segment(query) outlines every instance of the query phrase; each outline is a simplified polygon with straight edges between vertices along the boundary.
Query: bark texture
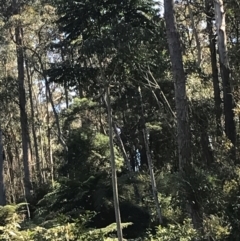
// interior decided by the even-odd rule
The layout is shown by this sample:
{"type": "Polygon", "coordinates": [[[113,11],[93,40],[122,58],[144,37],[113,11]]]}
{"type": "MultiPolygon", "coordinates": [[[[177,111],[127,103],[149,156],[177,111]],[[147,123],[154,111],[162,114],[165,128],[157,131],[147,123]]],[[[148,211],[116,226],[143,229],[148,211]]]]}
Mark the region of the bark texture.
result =
{"type": "Polygon", "coordinates": [[[23,161],[24,167],[24,188],[25,194],[27,201],[31,196],[31,181],[30,177],[29,158],[29,140],[28,125],[28,121],[26,109],[26,99],[25,88],[24,67],[24,60],[23,39],[22,37],[23,33],[22,28],[18,25],[15,29],[15,37],[16,45],[17,57],[18,79],[19,100],[20,112],[20,117],[22,136],[23,161]]]}
{"type": "MultiPolygon", "coordinates": [[[[184,184],[191,169],[191,161],[190,132],[188,110],[188,106],[186,92],[186,77],[184,72],[180,39],[179,34],[177,30],[174,9],[174,4],[173,0],[164,0],[165,17],[167,33],[167,38],[169,47],[170,57],[172,65],[172,70],[175,87],[175,103],[176,107],[177,127],[177,139],[178,147],[179,165],[180,173],[182,177],[184,184]]],[[[196,229],[200,230],[202,225],[202,221],[199,212],[200,209],[196,202],[195,202],[193,193],[186,192],[187,186],[183,191],[186,197],[186,210],[190,216],[193,224],[196,229]]]]}
{"type": "Polygon", "coordinates": [[[212,78],[213,82],[214,96],[214,103],[216,120],[216,124],[217,136],[221,137],[222,133],[221,117],[222,115],[221,102],[222,102],[220,93],[220,89],[218,75],[217,57],[216,52],[216,38],[213,32],[213,23],[214,18],[213,1],[211,0],[205,0],[206,15],[207,29],[209,40],[209,46],[211,57],[212,78]]]}
{"type": "Polygon", "coordinates": [[[188,106],[186,94],[186,79],[183,66],[180,38],[179,34],[177,30],[175,17],[174,14],[174,4],[172,0],[164,0],[165,13],[165,17],[167,32],[167,38],[169,47],[170,57],[172,65],[172,69],[174,81],[175,93],[176,112],[177,122],[177,138],[178,146],[179,162],[179,166],[180,170],[184,170],[186,166],[190,163],[191,156],[190,147],[190,131],[189,127],[188,106]]]}
{"type": "Polygon", "coordinates": [[[3,152],[2,135],[2,131],[0,128],[0,206],[2,206],[6,205],[6,197],[5,193],[4,176],[4,157],[3,152]]]}
{"type": "Polygon", "coordinates": [[[221,0],[215,0],[214,3],[215,15],[217,31],[218,39],[218,47],[220,67],[222,81],[223,87],[224,111],[225,123],[225,131],[226,135],[235,147],[236,141],[236,130],[234,118],[234,101],[232,93],[230,78],[230,70],[228,57],[227,42],[225,14],[224,10],[223,1],[221,0]]]}

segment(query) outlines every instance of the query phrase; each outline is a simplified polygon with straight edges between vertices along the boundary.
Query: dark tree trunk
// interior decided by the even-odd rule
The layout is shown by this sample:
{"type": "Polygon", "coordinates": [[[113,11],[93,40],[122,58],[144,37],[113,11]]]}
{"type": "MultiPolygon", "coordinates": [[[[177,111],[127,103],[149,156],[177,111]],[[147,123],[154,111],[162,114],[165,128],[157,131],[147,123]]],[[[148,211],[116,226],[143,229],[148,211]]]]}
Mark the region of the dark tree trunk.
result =
{"type": "Polygon", "coordinates": [[[181,47],[180,38],[179,34],[177,30],[176,23],[173,6],[173,0],[165,0],[165,16],[167,32],[167,36],[172,66],[173,76],[175,84],[175,100],[176,106],[177,128],[177,136],[179,155],[179,166],[180,170],[184,170],[186,166],[190,164],[191,155],[190,148],[190,131],[189,127],[188,106],[186,94],[186,79],[183,66],[181,47]]]}
{"type": "Polygon", "coordinates": [[[39,153],[38,149],[38,145],[36,132],[35,121],[34,107],[33,103],[32,86],[32,81],[29,68],[27,59],[25,59],[26,70],[28,83],[29,95],[30,100],[31,116],[32,120],[31,123],[33,138],[34,146],[36,161],[36,166],[37,174],[36,172],[37,178],[40,184],[43,182],[42,177],[42,173],[41,169],[39,153]]]}
{"type": "Polygon", "coordinates": [[[219,81],[218,74],[217,60],[216,51],[216,38],[213,32],[213,25],[212,23],[214,19],[213,1],[211,0],[205,0],[205,4],[207,19],[206,17],[207,24],[207,28],[209,40],[209,46],[211,57],[212,78],[213,80],[214,98],[215,112],[217,131],[217,135],[218,137],[222,136],[221,116],[222,116],[221,102],[219,81]]]}
{"type": "MultiPolygon", "coordinates": [[[[174,4],[173,0],[164,0],[165,17],[167,33],[167,38],[168,42],[173,75],[175,87],[175,103],[176,107],[177,127],[177,141],[178,145],[179,167],[183,180],[185,180],[189,174],[191,164],[190,137],[190,131],[188,111],[188,106],[186,92],[186,77],[184,72],[181,47],[180,38],[176,25],[176,21],[174,11],[174,4]]],[[[202,225],[200,210],[198,206],[193,204],[193,200],[189,198],[190,193],[186,193],[186,209],[192,219],[193,224],[196,229],[200,229],[202,225]]]]}
{"type": "Polygon", "coordinates": [[[31,193],[30,192],[32,187],[31,186],[30,172],[29,165],[29,143],[28,124],[28,120],[26,110],[26,100],[25,91],[24,70],[24,56],[23,45],[22,34],[22,30],[20,26],[15,27],[15,37],[16,45],[17,57],[18,79],[19,100],[20,112],[20,117],[22,136],[23,159],[24,169],[24,181],[25,195],[27,200],[31,197],[31,193]]]}

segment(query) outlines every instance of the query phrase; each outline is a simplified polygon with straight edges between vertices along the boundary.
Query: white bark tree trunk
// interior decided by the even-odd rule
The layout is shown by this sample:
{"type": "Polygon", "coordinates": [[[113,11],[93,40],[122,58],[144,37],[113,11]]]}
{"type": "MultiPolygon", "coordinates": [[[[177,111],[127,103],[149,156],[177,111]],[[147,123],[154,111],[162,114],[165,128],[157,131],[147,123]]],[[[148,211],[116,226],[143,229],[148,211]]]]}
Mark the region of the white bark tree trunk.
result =
{"type": "Polygon", "coordinates": [[[226,25],[225,16],[226,14],[224,10],[223,0],[214,0],[214,4],[216,24],[217,29],[218,43],[218,47],[220,67],[222,81],[223,87],[224,111],[225,121],[225,131],[226,135],[235,147],[236,141],[236,130],[234,118],[234,100],[232,92],[230,77],[230,70],[228,56],[227,44],[226,25]]]}

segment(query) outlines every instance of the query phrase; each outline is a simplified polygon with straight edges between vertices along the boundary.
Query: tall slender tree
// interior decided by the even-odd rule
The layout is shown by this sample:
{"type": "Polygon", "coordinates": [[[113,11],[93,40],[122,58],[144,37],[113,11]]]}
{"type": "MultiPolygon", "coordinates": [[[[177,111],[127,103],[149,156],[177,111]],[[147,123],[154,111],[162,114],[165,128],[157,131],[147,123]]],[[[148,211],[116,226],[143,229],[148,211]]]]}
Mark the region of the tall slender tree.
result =
{"type": "Polygon", "coordinates": [[[149,147],[149,143],[146,125],[144,115],[144,111],[142,95],[140,85],[138,89],[138,90],[140,98],[141,112],[141,120],[140,127],[142,130],[144,143],[146,151],[146,153],[148,164],[150,175],[152,188],[152,192],[156,208],[158,220],[159,224],[162,224],[162,215],[158,197],[158,192],[155,177],[154,172],[154,168],[151,156],[150,148],[149,147]]]}
{"type": "Polygon", "coordinates": [[[106,100],[108,108],[108,115],[109,135],[109,141],[110,151],[111,161],[112,177],[113,193],[114,203],[115,215],[117,226],[118,241],[123,241],[123,237],[121,223],[121,218],[119,204],[118,191],[117,178],[115,160],[114,149],[113,134],[113,130],[112,111],[110,97],[110,88],[108,85],[106,88],[106,100]]]}
{"type": "Polygon", "coordinates": [[[225,123],[225,131],[226,135],[228,138],[232,143],[234,146],[236,143],[236,128],[234,118],[234,101],[231,84],[230,75],[230,69],[228,57],[227,41],[226,26],[226,22],[225,17],[226,13],[224,10],[224,5],[222,0],[215,0],[214,3],[215,15],[217,31],[218,41],[218,48],[220,68],[223,88],[224,111],[225,123]]]}
{"type": "MultiPolygon", "coordinates": [[[[180,39],[179,33],[176,26],[176,21],[174,11],[174,0],[164,0],[165,16],[166,25],[167,33],[167,37],[172,67],[175,91],[175,103],[176,107],[177,127],[177,140],[178,146],[179,166],[180,172],[183,179],[185,179],[188,174],[188,171],[190,171],[191,161],[191,150],[190,131],[188,111],[188,105],[186,93],[186,77],[184,72],[182,54],[180,39]]],[[[192,205],[191,201],[187,201],[186,208],[192,219],[193,224],[195,228],[201,228],[201,220],[197,209],[192,205]]],[[[188,197],[185,198],[188,199],[188,197]]]]}
{"type": "Polygon", "coordinates": [[[2,135],[2,131],[0,128],[0,206],[4,206],[6,203],[5,187],[4,182],[4,157],[3,152],[2,135]]]}
{"type": "MultiPolygon", "coordinates": [[[[31,188],[32,190],[31,183],[30,173],[29,160],[29,140],[28,123],[28,119],[26,109],[26,100],[25,87],[24,64],[24,59],[23,36],[23,29],[20,22],[19,21],[15,27],[15,38],[17,57],[17,63],[18,83],[19,99],[20,113],[20,117],[22,137],[23,160],[24,168],[24,184],[25,194],[27,201],[31,196],[31,188]]],[[[20,9],[19,2],[15,0],[13,0],[12,4],[13,10],[13,14],[20,14],[20,9]]]]}
{"type": "Polygon", "coordinates": [[[165,13],[165,17],[167,32],[167,37],[170,54],[170,60],[171,58],[173,76],[174,80],[175,94],[176,114],[177,120],[177,137],[178,145],[179,163],[179,167],[182,172],[189,164],[191,159],[190,142],[190,131],[189,127],[188,106],[186,92],[186,77],[184,72],[182,56],[180,39],[179,34],[177,30],[175,17],[174,14],[174,4],[173,0],[165,0],[164,3],[165,13]]]}
{"type": "Polygon", "coordinates": [[[31,124],[33,140],[34,151],[36,162],[36,166],[37,176],[36,174],[39,183],[41,184],[42,182],[42,177],[40,159],[39,154],[37,137],[36,130],[35,121],[34,106],[33,102],[32,85],[32,78],[28,62],[26,55],[25,56],[25,62],[27,78],[28,87],[30,103],[30,107],[31,117],[32,119],[31,124]]]}
{"type": "Polygon", "coordinates": [[[214,18],[213,1],[211,0],[205,0],[206,17],[207,29],[209,41],[209,46],[211,58],[212,79],[213,80],[214,100],[215,113],[216,125],[217,136],[221,136],[222,131],[221,120],[222,113],[221,104],[222,100],[221,99],[221,95],[218,74],[217,57],[216,52],[217,54],[216,47],[216,38],[213,31],[213,22],[214,18]]]}

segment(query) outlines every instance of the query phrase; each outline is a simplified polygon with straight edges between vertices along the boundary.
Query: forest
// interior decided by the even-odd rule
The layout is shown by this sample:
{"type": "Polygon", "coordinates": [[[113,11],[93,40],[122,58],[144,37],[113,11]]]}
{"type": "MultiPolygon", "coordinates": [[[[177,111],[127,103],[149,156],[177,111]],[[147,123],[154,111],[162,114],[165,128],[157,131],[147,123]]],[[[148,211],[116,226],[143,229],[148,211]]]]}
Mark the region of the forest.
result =
{"type": "Polygon", "coordinates": [[[0,0],[0,241],[156,241],[240,241],[240,236],[240,80],[240,0],[74,0],[0,0]]]}

